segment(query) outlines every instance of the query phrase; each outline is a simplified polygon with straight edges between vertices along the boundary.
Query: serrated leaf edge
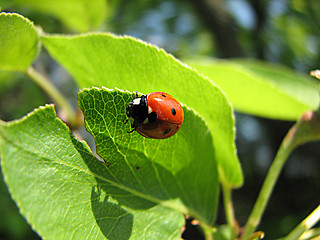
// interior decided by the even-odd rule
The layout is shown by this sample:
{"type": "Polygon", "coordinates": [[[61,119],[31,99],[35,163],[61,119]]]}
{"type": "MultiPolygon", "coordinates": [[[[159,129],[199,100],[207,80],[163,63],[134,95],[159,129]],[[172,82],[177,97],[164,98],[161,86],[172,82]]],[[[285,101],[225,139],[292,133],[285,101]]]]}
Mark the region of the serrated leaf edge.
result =
{"type": "MultiPolygon", "coordinates": [[[[10,17],[17,17],[20,19],[21,19],[26,22],[31,29],[34,29],[37,34],[37,48],[36,53],[34,57],[33,61],[36,59],[40,52],[41,48],[40,34],[39,33],[43,31],[39,30],[42,28],[37,28],[32,21],[25,17],[17,13],[0,12],[0,18],[1,16],[10,17]]],[[[12,68],[8,69],[4,69],[2,70],[8,71],[25,72],[28,70],[26,68],[24,71],[12,68]]]]}
{"type": "MultiPolygon", "coordinates": [[[[171,54],[166,52],[165,50],[145,41],[126,35],[119,36],[115,34],[111,33],[86,33],[82,34],[73,35],[55,34],[44,34],[40,36],[44,40],[43,43],[45,47],[45,38],[55,38],[76,39],[80,39],[89,36],[104,36],[111,37],[118,40],[131,40],[142,44],[146,46],[154,49],[160,53],[165,55],[169,57],[174,61],[193,72],[198,76],[206,80],[216,88],[219,90],[222,95],[226,100],[226,105],[228,106],[229,112],[228,114],[231,115],[231,118],[233,126],[233,131],[232,135],[233,139],[232,144],[233,157],[236,161],[238,166],[240,178],[238,182],[234,183],[231,182],[228,184],[236,188],[242,186],[243,182],[243,177],[242,170],[239,159],[238,160],[237,153],[235,143],[236,132],[235,131],[235,118],[232,105],[230,101],[227,96],[220,87],[215,84],[212,80],[200,73],[198,71],[177,59],[171,54]]],[[[224,182],[229,182],[226,177],[224,182]]]]}

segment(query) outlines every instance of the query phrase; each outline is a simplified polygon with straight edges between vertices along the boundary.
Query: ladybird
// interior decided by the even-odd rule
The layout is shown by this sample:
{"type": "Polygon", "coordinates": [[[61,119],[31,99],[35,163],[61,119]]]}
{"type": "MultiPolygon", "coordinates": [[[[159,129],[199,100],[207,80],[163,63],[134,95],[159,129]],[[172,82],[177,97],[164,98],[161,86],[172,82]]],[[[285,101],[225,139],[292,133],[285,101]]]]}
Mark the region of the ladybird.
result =
{"type": "Polygon", "coordinates": [[[169,138],[178,132],[184,119],[184,113],[182,108],[179,102],[169,94],[162,92],[155,92],[145,95],[138,97],[138,93],[136,91],[136,98],[131,102],[129,104],[126,109],[126,114],[131,124],[132,130],[127,133],[131,133],[136,130],[140,135],[148,138],[161,139],[169,138]]]}

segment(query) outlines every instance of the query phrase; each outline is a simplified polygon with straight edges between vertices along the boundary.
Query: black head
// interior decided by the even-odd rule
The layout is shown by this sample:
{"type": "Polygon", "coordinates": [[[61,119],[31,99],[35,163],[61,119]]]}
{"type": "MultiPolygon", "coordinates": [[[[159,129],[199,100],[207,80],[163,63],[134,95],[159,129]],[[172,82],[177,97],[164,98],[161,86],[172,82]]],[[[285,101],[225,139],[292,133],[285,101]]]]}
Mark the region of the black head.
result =
{"type": "Polygon", "coordinates": [[[141,97],[138,97],[133,100],[133,102],[130,102],[126,109],[126,114],[129,119],[131,126],[134,130],[140,126],[146,119],[148,116],[148,112],[147,99],[146,95],[142,95],[141,97]]]}

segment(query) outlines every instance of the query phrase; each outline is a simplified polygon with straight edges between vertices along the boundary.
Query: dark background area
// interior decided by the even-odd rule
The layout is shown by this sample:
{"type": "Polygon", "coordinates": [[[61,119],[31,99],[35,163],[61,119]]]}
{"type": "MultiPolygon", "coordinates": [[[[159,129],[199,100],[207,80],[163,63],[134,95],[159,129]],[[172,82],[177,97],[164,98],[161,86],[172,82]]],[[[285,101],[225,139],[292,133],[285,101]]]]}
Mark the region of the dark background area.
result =
{"type": "MultiPolygon", "coordinates": [[[[308,74],[312,70],[320,68],[320,0],[193,0],[185,1],[181,0],[155,1],[139,0],[133,1],[119,0],[110,2],[112,12],[99,31],[104,31],[134,36],[163,48],[168,52],[181,59],[201,55],[223,58],[248,57],[283,64],[300,72],[308,74]]],[[[286,235],[320,203],[320,143],[308,143],[298,148],[291,154],[276,186],[259,228],[266,233],[266,239],[274,239],[286,235]]],[[[236,216],[240,226],[244,225],[256,199],[265,176],[283,138],[294,122],[288,122],[259,118],[239,113],[236,113],[237,136],[236,141],[239,156],[243,169],[245,181],[243,187],[234,191],[233,197],[236,216]]],[[[34,108],[51,101],[37,86],[23,75],[1,72],[0,77],[0,118],[4,120],[12,120],[23,116],[34,108]]],[[[21,217],[2,180],[0,186],[0,239],[37,239],[36,235],[21,217]]],[[[76,105],[77,86],[68,74],[42,51],[35,64],[37,68],[46,72],[62,92],[76,105]]],[[[42,27],[46,32],[65,33],[70,32],[58,20],[22,7],[17,8],[14,4],[3,10],[21,13],[42,27]]],[[[194,228],[189,228],[184,235],[187,239],[201,239],[194,228]]],[[[221,203],[217,221],[218,225],[226,223],[221,203]]]]}

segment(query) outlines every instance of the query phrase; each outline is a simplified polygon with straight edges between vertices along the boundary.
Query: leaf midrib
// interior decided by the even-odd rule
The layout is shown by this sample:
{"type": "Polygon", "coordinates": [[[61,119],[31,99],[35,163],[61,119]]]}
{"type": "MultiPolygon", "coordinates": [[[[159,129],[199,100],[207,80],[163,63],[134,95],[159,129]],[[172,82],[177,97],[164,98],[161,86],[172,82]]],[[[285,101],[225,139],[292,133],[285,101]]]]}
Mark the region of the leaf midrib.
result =
{"type": "MultiPolygon", "coordinates": [[[[62,161],[55,161],[47,157],[45,157],[37,153],[35,153],[12,141],[5,137],[6,136],[0,135],[4,140],[16,148],[21,150],[21,151],[35,155],[40,156],[40,158],[48,160],[56,164],[60,164],[68,167],[82,172],[90,176],[92,176],[108,183],[120,189],[130,193],[133,195],[149,201],[155,203],[182,213],[194,212],[189,209],[189,210],[181,205],[175,203],[171,201],[162,201],[149,195],[143,193],[130,188],[122,184],[117,183],[101,176],[96,174],[89,170],[89,171],[86,170],[77,166],[74,166],[69,164],[63,160],[57,155],[57,157],[62,161]]],[[[45,145],[51,150],[52,150],[49,146],[42,142],[45,145]]],[[[101,162],[93,156],[92,156],[95,160],[101,162]]],[[[84,152],[82,149],[78,149],[78,151],[82,151],[84,152]]],[[[197,216],[199,214],[193,214],[193,216],[197,216]]],[[[104,165],[108,170],[109,171],[110,171],[108,168],[104,165]]]]}

